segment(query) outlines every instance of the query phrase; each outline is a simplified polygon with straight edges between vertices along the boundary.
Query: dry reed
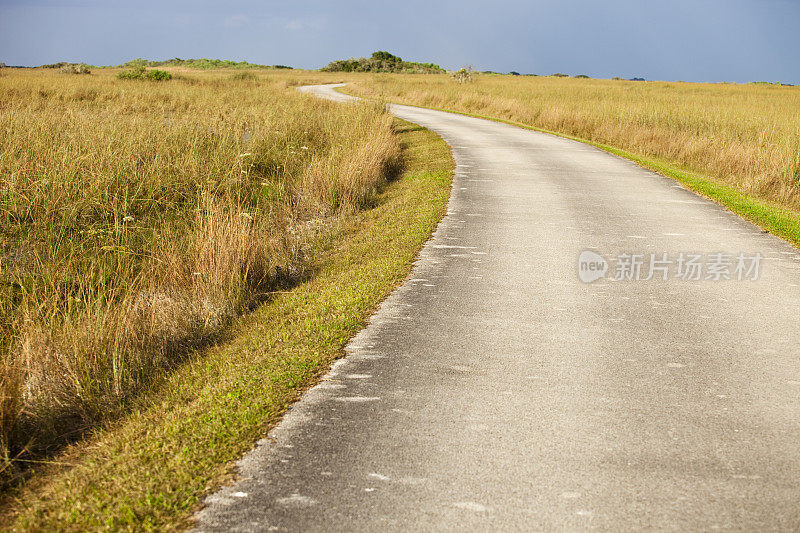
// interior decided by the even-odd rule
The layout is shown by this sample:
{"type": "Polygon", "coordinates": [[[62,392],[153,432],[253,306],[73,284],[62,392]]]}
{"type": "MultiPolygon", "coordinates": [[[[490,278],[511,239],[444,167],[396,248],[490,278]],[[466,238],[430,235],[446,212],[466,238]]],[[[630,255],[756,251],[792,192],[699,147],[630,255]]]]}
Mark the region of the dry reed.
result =
{"type": "Polygon", "coordinates": [[[399,149],[388,114],[379,105],[338,106],[286,90],[286,84],[252,77],[233,79],[227,74],[203,73],[159,83],[115,79],[112,71],[72,77],[40,70],[12,72],[0,80],[0,453],[7,460],[24,451],[41,451],[121,410],[127,399],[152,381],[153,376],[183,360],[194,349],[216,338],[235,316],[253,307],[270,292],[301,277],[312,261],[318,245],[340,218],[368,206],[398,160],[399,149]]]}

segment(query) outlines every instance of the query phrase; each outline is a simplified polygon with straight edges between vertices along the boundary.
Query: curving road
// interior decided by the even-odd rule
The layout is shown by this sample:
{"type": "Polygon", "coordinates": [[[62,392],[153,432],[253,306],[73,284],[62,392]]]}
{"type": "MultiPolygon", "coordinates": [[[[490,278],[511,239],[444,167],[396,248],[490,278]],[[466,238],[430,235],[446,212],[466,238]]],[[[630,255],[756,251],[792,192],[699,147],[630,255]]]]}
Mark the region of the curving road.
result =
{"type": "MultiPolygon", "coordinates": [[[[211,497],[198,517],[200,531],[560,530],[711,530],[799,530],[800,526],[800,260],[796,249],[666,178],[587,145],[494,122],[395,104],[392,113],[439,133],[452,147],[457,164],[448,214],[422,252],[411,279],[395,292],[348,347],[349,355],[334,366],[329,376],[293,407],[280,425],[240,462],[241,480],[211,497]],[[608,261],[606,276],[588,284],[578,278],[578,258],[583,250],[592,250],[608,261]],[[684,253],[683,276],[699,263],[702,278],[730,275],[734,280],[677,279],[678,258],[684,253]],[[638,281],[634,268],[644,258],[638,281]]],[[[318,96],[347,101],[329,85],[303,88],[318,96]]]]}

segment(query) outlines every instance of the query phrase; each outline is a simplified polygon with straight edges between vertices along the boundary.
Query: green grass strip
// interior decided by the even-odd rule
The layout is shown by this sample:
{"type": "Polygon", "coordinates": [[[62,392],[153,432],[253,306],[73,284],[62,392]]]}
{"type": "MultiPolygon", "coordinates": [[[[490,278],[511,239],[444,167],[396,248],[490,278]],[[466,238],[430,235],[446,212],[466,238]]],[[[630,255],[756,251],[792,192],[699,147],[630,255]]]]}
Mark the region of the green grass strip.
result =
{"type": "Polygon", "coordinates": [[[400,133],[408,163],[404,175],[385,190],[378,205],[349,221],[322,257],[312,279],[280,295],[240,321],[227,340],[167,376],[160,385],[137,401],[137,410],[62,454],[51,465],[41,467],[23,488],[8,496],[0,514],[0,525],[19,530],[74,531],[101,530],[164,530],[185,528],[205,495],[232,477],[232,462],[239,458],[278,421],[282,413],[342,354],[345,343],[362,328],[379,303],[407,277],[414,259],[446,211],[454,164],[448,147],[438,136],[421,128],[403,124],[400,133]]]}

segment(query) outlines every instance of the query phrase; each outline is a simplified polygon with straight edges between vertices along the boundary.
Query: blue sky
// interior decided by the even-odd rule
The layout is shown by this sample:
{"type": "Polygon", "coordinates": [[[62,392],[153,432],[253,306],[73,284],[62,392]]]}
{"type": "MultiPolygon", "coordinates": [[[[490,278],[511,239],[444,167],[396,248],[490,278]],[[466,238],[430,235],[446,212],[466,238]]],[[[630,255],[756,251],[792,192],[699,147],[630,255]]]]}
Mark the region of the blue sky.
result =
{"type": "Polygon", "coordinates": [[[546,74],[557,72],[604,77],[618,76],[691,81],[778,81],[800,84],[800,0],[578,0],[544,1],[407,0],[390,2],[351,0],[328,1],[310,0],[261,1],[153,0],[0,0],[0,61],[13,65],[36,65],[64,60],[113,65],[138,57],[153,59],[209,57],[316,69],[335,59],[367,55],[382,48],[410,60],[437,62],[448,69],[471,65],[480,70],[546,74]]]}

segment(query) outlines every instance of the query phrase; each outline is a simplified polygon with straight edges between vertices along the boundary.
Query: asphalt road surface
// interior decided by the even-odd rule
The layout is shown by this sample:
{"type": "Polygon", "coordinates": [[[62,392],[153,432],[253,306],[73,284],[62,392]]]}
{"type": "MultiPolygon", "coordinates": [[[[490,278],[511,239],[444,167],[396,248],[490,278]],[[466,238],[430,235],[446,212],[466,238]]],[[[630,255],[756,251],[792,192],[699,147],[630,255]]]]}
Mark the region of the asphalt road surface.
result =
{"type": "MultiPolygon", "coordinates": [[[[387,300],[324,380],[291,409],[281,424],[240,462],[240,481],[210,497],[198,518],[201,531],[561,530],[799,530],[800,522],[800,257],[795,248],[667,179],[595,148],[561,138],[475,118],[405,106],[392,106],[393,114],[439,133],[452,147],[457,164],[448,214],[423,250],[410,279],[387,300]],[[605,276],[591,283],[580,281],[578,259],[588,249],[603,257],[584,254],[583,280],[607,264],[605,276]]],[[[327,85],[304,89],[319,96],[346,100],[327,85]]]]}

